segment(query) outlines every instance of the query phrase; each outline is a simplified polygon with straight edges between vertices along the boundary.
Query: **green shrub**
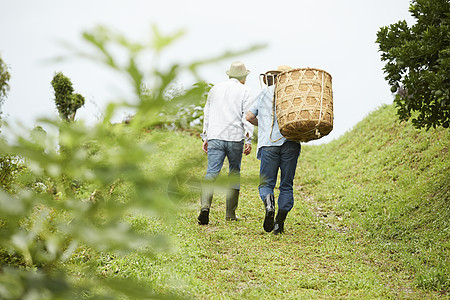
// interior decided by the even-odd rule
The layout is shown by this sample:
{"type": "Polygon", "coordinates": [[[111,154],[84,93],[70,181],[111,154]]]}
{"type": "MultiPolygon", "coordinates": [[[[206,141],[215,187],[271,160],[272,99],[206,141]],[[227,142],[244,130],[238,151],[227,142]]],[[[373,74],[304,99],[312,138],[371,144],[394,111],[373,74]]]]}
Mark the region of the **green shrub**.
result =
{"type": "Polygon", "coordinates": [[[5,154],[4,156],[0,156],[0,187],[6,191],[13,194],[15,190],[14,186],[16,179],[19,174],[22,169],[23,171],[23,166],[20,161],[20,158],[15,156],[5,154]]]}

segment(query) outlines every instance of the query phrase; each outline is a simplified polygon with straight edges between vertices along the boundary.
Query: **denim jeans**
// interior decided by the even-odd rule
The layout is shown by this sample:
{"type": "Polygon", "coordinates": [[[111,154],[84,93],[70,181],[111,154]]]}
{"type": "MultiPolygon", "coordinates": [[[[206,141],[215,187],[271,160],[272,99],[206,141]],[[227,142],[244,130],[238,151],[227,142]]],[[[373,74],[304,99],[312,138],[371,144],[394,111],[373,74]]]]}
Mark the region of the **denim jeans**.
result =
{"type": "Polygon", "coordinates": [[[301,147],[300,143],[290,141],[286,141],[282,146],[269,146],[260,148],[261,154],[260,177],[259,194],[263,201],[268,194],[274,195],[274,190],[277,180],[278,169],[280,169],[281,173],[278,202],[278,209],[281,210],[290,211],[294,205],[293,190],[293,184],[298,158],[301,151],[301,147]]]}
{"type": "Polygon", "coordinates": [[[234,142],[214,139],[208,141],[208,162],[207,171],[205,179],[210,180],[214,180],[219,174],[223,166],[224,160],[226,156],[228,158],[229,166],[229,176],[233,181],[231,188],[238,190],[240,189],[240,171],[243,151],[244,141],[234,142]]]}

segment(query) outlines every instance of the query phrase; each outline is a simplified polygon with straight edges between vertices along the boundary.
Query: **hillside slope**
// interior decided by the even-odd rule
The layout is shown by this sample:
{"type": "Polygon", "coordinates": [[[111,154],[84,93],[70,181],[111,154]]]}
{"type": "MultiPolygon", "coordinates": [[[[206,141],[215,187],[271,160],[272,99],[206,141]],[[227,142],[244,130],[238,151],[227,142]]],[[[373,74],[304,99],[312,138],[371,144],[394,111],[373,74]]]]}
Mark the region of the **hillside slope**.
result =
{"type": "MultiPolygon", "coordinates": [[[[195,299],[432,299],[449,297],[449,237],[450,197],[449,158],[450,134],[448,130],[416,130],[407,123],[398,124],[393,106],[383,106],[369,115],[350,131],[338,139],[327,144],[311,146],[303,144],[295,181],[295,204],[286,221],[284,234],[275,236],[263,230],[264,209],[258,193],[259,163],[254,152],[243,157],[237,222],[225,221],[225,190],[222,185],[216,189],[210,214],[210,223],[206,226],[198,226],[197,220],[200,204],[200,183],[205,174],[207,158],[201,149],[201,139],[186,132],[151,131],[146,138],[157,141],[160,148],[159,155],[145,165],[150,173],[154,164],[162,164],[165,170],[181,169],[185,171],[172,182],[180,194],[177,212],[167,211],[167,219],[137,214],[129,216],[128,220],[135,229],[143,233],[161,234],[168,238],[169,248],[152,256],[138,252],[127,256],[96,254],[89,256],[102,278],[112,279],[125,277],[133,279],[140,284],[154,288],[155,292],[195,299]]],[[[84,254],[69,267],[76,275],[80,266],[75,262],[85,260],[84,254]]],[[[226,182],[228,167],[226,162],[221,173],[226,182]]]]}
{"type": "Polygon", "coordinates": [[[450,158],[448,152],[450,145],[450,130],[441,128],[426,130],[415,130],[410,123],[399,123],[393,105],[385,105],[370,114],[350,131],[338,139],[324,145],[316,146],[305,145],[302,150],[299,174],[297,183],[313,204],[318,216],[323,218],[338,230],[367,237],[377,247],[381,247],[390,257],[409,269],[418,288],[430,289],[447,293],[450,289],[450,166],[450,158]]]}

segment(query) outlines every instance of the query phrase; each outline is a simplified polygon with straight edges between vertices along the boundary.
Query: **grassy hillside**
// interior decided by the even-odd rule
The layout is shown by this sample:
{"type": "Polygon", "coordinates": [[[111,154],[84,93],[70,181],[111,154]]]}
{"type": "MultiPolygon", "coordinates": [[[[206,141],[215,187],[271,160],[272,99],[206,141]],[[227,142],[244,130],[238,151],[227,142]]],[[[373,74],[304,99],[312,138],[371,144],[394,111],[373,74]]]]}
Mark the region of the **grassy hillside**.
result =
{"type": "Polygon", "coordinates": [[[302,158],[307,170],[299,179],[302,189],[311,196],[310,202],[321,215],[326,210],[328,222],[331,216],[333,226],[345,231],[358,232],[374,245],[411,272],[417,287],[449,291],[450,287],[450,158],[448,152],[450,145],[450,131],[446,129],[416,130],[408,123],[399,123],[395,115],[395,108],[391,105],[382,107],[368,116],[353,129],[337,140],[319,147],[306,147],[302,158]]]}
{"type": "MultiPolygon", "coordinates": [[[[153,132],[162,140],[163,156],[158,163],[165,163],[169,169],[185,162],[188,172],[184,178],[176,178],[187,193],[170,222],[165,224],[158,218],[136,215],[130,216],[128,221],[141,232],[162,233],[169,237],[169,247],[152,257],[139,254],[128,256],[89,253],[91,259],[97,261],[99,277],[108,278],[127,277],[155,287],[156,292],[173,292],[182,297],[201,299],[409,299],[449,298],[449,249],[450,185],[448,148],[450,144],[450,134],[448,130],[417,131],[408,124],[398,124],[393,106],[385,106],[372,113],[344,136],[326,145],[314,146],[303,145],[295,181],[295,204],[286,221],[285,234],[278,236],[266,233],[262,228],[264,209],[258,194],[259,161],[255,158],[255,151],[242,159],[242,181],[237,222],[225,222],[225,194],[219,188],[214,196],[209,226],[198,226],[196,220],[199,209],[199,185],[195,183],[204,176],[206,169],[206,156],[202,153],[200,137],[186,133],[153,132]]],[[[68,263],[68,268],[77,272],[79,264],[90,250],[86,249],[68,263]]],[[[225,165],[222,174],[228,173],[225,165]]]]}

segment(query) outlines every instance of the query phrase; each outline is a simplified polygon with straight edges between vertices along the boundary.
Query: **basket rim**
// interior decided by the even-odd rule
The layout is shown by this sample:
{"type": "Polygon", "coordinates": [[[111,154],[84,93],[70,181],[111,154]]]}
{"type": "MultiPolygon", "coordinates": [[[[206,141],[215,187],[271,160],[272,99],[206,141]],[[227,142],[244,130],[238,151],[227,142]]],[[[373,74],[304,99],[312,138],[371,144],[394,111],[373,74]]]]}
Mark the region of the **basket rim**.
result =
{"type": "Polygon", "coordinates": [[[295,71],[302,70],[314,70],[321,71],[325,73],[330,76],[331,80],[332,79],[332,75],[326,71],[322,69],[311,67],[304,67],[302,68],[296,68],[289,70],[284,71],[278,74],[277,77],[278,77],[283,74],[288,73],[295,71]]]}

